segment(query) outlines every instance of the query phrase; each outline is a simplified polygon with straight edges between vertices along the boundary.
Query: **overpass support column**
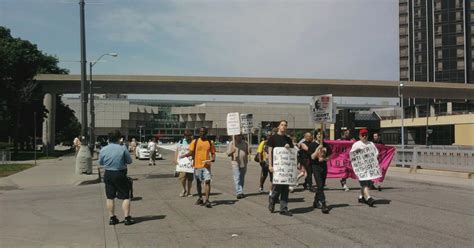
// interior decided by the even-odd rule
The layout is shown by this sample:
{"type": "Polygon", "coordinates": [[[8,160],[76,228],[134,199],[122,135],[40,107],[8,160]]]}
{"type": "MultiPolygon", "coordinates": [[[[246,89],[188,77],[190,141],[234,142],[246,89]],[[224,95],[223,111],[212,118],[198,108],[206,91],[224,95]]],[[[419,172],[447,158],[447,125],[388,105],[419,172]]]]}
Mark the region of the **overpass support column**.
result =
{"type": "Polygon", "coordinates": [[[43,130],[42,134],[43,152],[47,154],[54,152],[55,140],[55,127],[56,105],[56,94],[52,93],[45,93],[43,101],[44,106],[48,113],[46,117],[43,122],[43,130]]]}
{"type": "Polygon", "coordinates": [[[450,115],[452,114],[452,102],[448,102],[446,103],[447,105],[447,114],[450,115]]]}

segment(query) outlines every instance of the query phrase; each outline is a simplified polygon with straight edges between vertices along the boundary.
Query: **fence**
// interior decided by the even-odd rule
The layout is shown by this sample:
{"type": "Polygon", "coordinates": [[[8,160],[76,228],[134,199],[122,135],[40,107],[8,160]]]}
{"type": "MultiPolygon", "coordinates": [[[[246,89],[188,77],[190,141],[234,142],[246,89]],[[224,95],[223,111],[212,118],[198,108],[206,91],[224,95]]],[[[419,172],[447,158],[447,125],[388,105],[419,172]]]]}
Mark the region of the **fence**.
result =
{"type": "Polygon", "coordinates": [[[401,146],[397,146],[397,151],[393,161],[396,165],[402,165],[403,157],[404,154],[404,163],[405,165],[413,168],[418,167],[430,169],[438,169],[474,172],[474,147],[458,146],[432,146],[428,147],[424,146],[417,146],[405,147],[405,149],[401,149],[401,146]]]}
{"type": "Polygon", "coordinates": [[[7,150],[0,150],[0,163],[4,164],[10,161],[11,161],[11,151],[7,150]]]}

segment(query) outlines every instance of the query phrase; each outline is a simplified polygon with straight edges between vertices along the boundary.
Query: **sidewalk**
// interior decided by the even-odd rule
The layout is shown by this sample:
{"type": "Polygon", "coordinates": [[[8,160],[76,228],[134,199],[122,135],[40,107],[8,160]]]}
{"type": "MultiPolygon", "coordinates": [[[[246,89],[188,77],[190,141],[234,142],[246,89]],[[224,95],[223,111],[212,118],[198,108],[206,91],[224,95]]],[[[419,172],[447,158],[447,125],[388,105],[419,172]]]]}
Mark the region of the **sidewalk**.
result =
{"type": "MultiPolygon", "coordinates": [[[[24,189],[52,186],[71,185],[76,185],[98,179],[97,165],[97,161],[93,160],[93,173],[89,175],[75,175],[75,156],[72,154],[55,159],[37,160],[37,165],[31,168],[14,174],[7,177],[0,178],[0,190],[4,189],[24,189]]],[[[20,161],[23,163],[27,163],[34,164],[34,161],[20,161]]]]}

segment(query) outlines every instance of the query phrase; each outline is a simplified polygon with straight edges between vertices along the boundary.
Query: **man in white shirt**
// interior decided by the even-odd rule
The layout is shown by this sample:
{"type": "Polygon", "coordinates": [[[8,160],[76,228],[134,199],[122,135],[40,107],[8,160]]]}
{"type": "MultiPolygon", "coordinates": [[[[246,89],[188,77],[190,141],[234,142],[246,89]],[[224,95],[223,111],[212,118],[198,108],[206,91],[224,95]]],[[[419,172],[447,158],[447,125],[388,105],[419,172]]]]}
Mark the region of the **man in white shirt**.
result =
{"type": "MultiPolygon", "coordinates": [[[[364,148],[370,147],[375,153],[375,157],[379,156],[378,155],[378,151],[376,147],[372,142],[368,141],[368,130],[366,129],[361,129],[359,133],[359,138],[361,139],[353,144],[350,152],[361,150],[366,149],[364,148]]],[[[369,187],[371,180],[359,180],[359,181],[361,188],[361,192],[358,199],[359,203],[365,203],[372,207],[374,205],[375,201],[370,195],[369,191],[369,187]]]]}
{"type": "Polygon", "coordinates": [[[151,141],[148,144],[148,148],[150,156],[149,161],[149,165],[157,165],[155,164],[156,156],[157,146],[156,142],[156,138],[154,136],[151,141]]]}

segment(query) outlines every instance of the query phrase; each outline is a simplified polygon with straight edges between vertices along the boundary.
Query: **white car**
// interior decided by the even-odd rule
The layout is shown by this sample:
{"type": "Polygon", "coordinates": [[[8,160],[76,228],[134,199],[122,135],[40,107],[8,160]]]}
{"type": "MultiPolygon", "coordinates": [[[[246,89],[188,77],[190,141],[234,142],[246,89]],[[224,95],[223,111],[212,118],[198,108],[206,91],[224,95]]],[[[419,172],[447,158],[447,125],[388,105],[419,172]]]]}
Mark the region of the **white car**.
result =
{"type": "MultiPolygon", "coordinates": [[[[135,155],[136,159],[149,159],[150,155],[150,153],[148,149],[148,145],[146,144],[138,144],[136,148],[135,155]]],[[[158,159],[162,159],[163,157],[161,156],[163,155],[158,152],[156,152],[156,154],[155,158],[158,159]]]]}

